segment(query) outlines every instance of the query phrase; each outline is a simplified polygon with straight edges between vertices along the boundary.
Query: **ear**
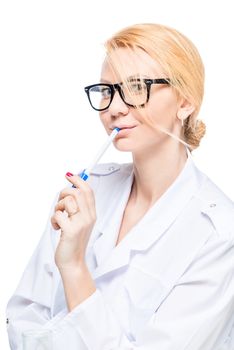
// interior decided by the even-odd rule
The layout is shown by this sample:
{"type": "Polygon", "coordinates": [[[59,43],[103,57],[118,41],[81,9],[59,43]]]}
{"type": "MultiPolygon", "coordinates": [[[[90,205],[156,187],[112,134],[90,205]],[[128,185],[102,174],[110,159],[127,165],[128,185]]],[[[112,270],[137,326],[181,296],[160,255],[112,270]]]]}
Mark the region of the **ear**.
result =
{"type": "Polygon", "coordinates": [[[181,122],[183,121],[187,118],[194,112],[195,108],[195,106],[190,102],[187,99],[181,98],[178,105],[177,116],[177,117],[181,122]]]}

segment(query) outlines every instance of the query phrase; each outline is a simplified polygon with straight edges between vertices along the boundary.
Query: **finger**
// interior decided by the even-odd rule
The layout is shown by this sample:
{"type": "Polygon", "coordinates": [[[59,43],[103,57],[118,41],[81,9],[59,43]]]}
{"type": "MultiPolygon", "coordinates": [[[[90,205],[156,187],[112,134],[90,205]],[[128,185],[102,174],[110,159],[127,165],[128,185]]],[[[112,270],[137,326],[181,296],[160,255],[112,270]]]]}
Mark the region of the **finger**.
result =
{"type": "Polygon", "coordinates": [[[80,214],[84,217],[89,217],[90,215],[90,207],[86,197],[85,194],[80,191],[76,199],[76,203],[80,214]]]}
{"type": "MultiPolygon", "coordinates": [[[[90,207],[86,195],[80,191],[79,191],[78,195],[73,196],[69,195],[65,197],[58,202],[55,207],[55,211],[59,210],[61,211],[65,211],[67,212],[69,216],[71,216],[75,214],[79,211],[87,220],[90,216],[93,220],[96,216],[96,212],[95,207],[90,207]]],[[[64,190],[60,197],[63,197],[66,193],[70,193],[70,191],[68,191],[64,190]]],[[[70,190],[74,192],[74,188],[70,190]]]]}
{"type": "Polygon", "coordinates": [[[76,188],[71,189],[71,191],[75,191],[73,193],[77,200],[78,201],[81,194],[85,196],[86,198],[87,204],[91,213],[96,212],[95,207],[95,199],[93,191],[89,184],[78,176],[76,175],[72,175],[71,173],[67,173],[66,176],[67,180],[75,186],[76,188]],[[79,191],[76,190],[78,189],[79,191]]]}
{"type": "Polygon", "coordinates": [[[78,175],[74,175],[68,172],[67,174],[66,172],[66,179],[77,188],[79,188],[85,190],[85,188],[86,188],[90,187],[88,183],[79,176],[78,175]]]}
{"type": "Polygon", "coordinates": [[[53,228],[53,229],[58,230],[60,229],[60,227],[57,222],[57,221],[54,216],[55,214],[51,217],[51,224],[53,228]]]}
{"type": "Polygon", "coordinates": [[[54,229],[56,230],[61,229],[61,230],[65,230],[67,223],[67,217],[65,213],[61,211],[57,210],[51,218],[51,223],[54,229]]]}
{"type": "Polygon", "coordinates": [[[60,200],[66,197],[67,196],[72,196],[76,199],[79,193],[79,190],[76,188],[67,187],[65,188],[60,192],[58,200],[60,200]]]}
{"type": "Polygon", "coordinates": [[[91,217],[93,221],[94,219],[95,221],[96,215],[95,199],[93,191],[90,186],[86,186],[85,188],[79,189],[76,199],[78,206],[80,212],[88,219],[88,217],[91,217]]]}
{"type": "Polygon", "coordinates": [[[69,214],[67,215],[72,215],[76,213],[77,212],[79,208],[76,201],[73,196],[67,196],[58,202],[55,207],[55,212],[58,211],[65,211],[69,214]]]}

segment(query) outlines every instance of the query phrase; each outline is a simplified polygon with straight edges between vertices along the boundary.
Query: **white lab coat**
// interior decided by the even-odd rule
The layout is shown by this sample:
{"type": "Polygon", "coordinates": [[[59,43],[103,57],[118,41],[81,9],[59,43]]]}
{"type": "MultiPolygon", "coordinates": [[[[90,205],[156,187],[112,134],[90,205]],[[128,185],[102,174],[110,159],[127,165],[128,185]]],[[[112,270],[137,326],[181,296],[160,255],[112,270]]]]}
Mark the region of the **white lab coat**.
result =
{"type": "Polygon", "coordinates": [[[95,168],[89,181],[95,192],[97,215],[97,220],[87,248],[86,260],[97,289],[92,295],[70,312],[67,311],[61,279],[54,262],[54,253],[59,237],[59,232],[53,230],[49,222],[44,234],[25,271],[17,289],[9,302],[7,310],[9,340],[12,350],[21,350],[21,332],[26,329],[39,328],[47,328],[53,331],[54,350],[109,350],[113,348],[141,350],[234,350],[234,204],[208,177],[198,170],[190,154],[184,168],[172,185],[119,244],[115,246],[123,212],[130,192],[133,179],[132,164],[100,164],[95,168]]]}

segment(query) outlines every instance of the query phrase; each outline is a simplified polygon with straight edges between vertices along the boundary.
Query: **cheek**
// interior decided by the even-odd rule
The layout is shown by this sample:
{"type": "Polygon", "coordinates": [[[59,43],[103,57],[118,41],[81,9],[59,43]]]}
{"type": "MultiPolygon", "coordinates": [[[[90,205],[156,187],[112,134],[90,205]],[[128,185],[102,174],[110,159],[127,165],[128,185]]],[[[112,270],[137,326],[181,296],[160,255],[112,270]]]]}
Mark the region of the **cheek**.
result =
{"type": "Polygon", "coordinates": [[[164,123],[162,124],[164,125],[169,125],[173,122],[174,122],[176,118],[177,108],[177,101],[175,97],[176,96],[167,96],[167,94],[160,96],[155,96],[151,99],[146,107],[146,111],[149,117],[156,122],[164,123]]]}
{"type": "Polygon", "coordinates": [[[107,113],[103,112],[101,113],[99,113],[99,117],[101,122],[106,129],[107,129],[107,124],[108,118],[107,113]]]}

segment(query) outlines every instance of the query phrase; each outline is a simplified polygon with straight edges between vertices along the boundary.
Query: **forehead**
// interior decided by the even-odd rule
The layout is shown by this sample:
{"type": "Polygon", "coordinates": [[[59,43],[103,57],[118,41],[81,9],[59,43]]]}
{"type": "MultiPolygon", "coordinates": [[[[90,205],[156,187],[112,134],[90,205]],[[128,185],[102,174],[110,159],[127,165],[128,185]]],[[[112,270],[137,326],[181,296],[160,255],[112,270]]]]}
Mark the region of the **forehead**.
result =
{"type": "Polygon", "coordinates": [[[101,79],[110,81],[115,80],[121,80],[130,76],[135,76],[139,75],[151,78],[162,77],[162,70],[159,64],[149,54],[144,51],[140,49],[134,49],[134,51],[127,48],[118,48],[111,53],[107,55],[103,63],[101,73],[101,79]]]}

